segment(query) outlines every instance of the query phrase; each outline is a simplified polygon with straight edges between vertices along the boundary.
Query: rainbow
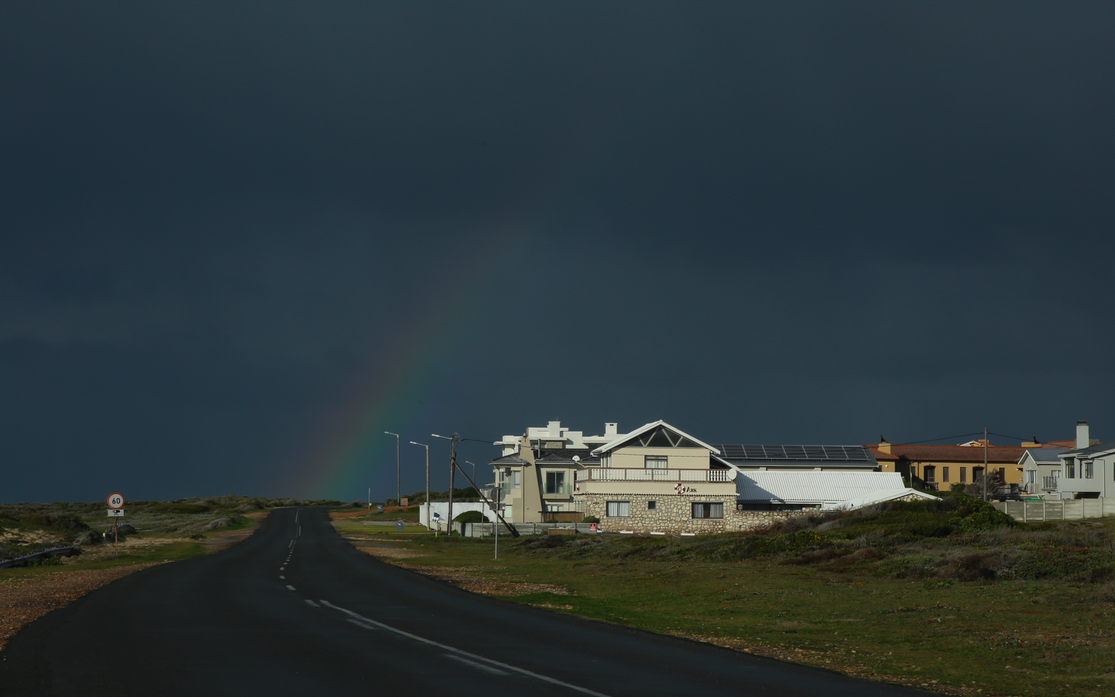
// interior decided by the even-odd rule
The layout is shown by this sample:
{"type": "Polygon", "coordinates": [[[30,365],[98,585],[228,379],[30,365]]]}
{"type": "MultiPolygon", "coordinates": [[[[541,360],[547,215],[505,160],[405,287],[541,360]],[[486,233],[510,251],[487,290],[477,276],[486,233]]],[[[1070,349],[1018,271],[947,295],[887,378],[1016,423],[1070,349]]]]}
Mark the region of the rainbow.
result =
{"type": "MultiPolygon", "coordinates": [[[[451,356],[461,337],[469,335],[466,325],[482,311],[498,288],[498,270],[528,256],[534,234],[520,230],[512,232],[509,227],[480,243],[470,239],[468,252],[460,261],[461,277],[447,279],[441,286],[428,290],[407,315],[416,318],[409,326],[394,328],[377,338],[377,342],[394,339],[385,356],[382,348],[365,368],[348,394],[338,399],[331,416],[311,435],[309,452],[295,459],[293,477],[284,490],[302,498],[352,500],[364,499],[366,489],[389,465],[394,482],[394,458],[374,458],[373,453],[382,453],[393,438],[383,433],[387,430],[403,434],[402,448],[410,448],[407,424],[417,419],[419,408],[415,395],[427,392],[436,367],[451,356]]],[[[388,495],[394,497],[394,486],[388,495]]],[[[379,491],[377,498],[388,492],[379,491]]]]}

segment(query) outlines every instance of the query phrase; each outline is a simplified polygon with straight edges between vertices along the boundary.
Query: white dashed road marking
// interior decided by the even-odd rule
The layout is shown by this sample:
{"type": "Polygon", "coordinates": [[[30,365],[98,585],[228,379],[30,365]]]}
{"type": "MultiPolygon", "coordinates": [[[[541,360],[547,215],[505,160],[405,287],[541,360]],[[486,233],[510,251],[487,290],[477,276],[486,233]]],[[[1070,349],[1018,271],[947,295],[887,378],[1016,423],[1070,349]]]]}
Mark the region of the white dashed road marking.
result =
{"type": "Polygon", "coordinates": [[[291,585],[286,585],[286,587],[288,590],[295,591],[296,589],[291,585]]]}
{"type": "Polygon", "coordinates": [[[485,664],[568,688],[578,692],[596,697],[608,697],[607,695],[559,680],[478,655],[428,639],[418,636],[383,623],[365,617],[354,612],[332,604],[325,600],[318,600],[322,605],[342,612],[359,621],[357,623],[370,628],[384,629],[420,642],[446,650],[459,660],[479,666],[479,662],[485,664]]]}

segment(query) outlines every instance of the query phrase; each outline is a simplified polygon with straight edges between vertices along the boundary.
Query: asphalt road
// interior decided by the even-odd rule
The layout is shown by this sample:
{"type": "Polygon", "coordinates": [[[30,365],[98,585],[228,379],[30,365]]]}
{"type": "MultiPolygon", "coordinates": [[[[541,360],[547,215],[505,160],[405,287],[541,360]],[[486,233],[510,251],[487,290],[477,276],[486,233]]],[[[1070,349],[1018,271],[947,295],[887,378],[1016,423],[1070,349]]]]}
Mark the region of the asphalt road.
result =
{"type": "Polygon", "coordinates": [[[895,697],[922,693],[691,642],[557,614],[479,596],[378,561],[354,549],[336,533],[323,509],[275,510],[249,539],[218,554],[156,567],[125,577],[31,624],[12,639],[0,663],[0,694],[25,696],[236,695],[337,695],[390,691],[396,695],[464,696],[707,695],[895,697]]]}

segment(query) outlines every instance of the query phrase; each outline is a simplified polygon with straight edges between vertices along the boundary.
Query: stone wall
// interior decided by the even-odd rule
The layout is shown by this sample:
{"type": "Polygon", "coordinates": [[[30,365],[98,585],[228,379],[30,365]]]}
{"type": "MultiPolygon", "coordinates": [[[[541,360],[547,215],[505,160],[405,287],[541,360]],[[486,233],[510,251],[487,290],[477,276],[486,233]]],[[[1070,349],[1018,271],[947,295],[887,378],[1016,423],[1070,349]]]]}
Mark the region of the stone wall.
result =
{"type": "Polygon", "coordinates": [[[636,494],[578,494],[585,502],[585,515],[599,517],[601,530],[607,532],[629,531],[639,533],[661,532],[669,534],[688,533],[715,533],[766,528],[782,519],[818,514],[817,509],[801,511],[737,511],[735,495],[658,495],[636,494]],[[692,514],[692,504],[699,502],[719,502],[723,504],[724,517],[720,519],[693,519],[692,514]],[[607,517],[607,501],[628,501],[630,505],[630,515],[626,517],[607,517]],[[649,509],[648,501],[655,501],[655,509],[649,509]]]}

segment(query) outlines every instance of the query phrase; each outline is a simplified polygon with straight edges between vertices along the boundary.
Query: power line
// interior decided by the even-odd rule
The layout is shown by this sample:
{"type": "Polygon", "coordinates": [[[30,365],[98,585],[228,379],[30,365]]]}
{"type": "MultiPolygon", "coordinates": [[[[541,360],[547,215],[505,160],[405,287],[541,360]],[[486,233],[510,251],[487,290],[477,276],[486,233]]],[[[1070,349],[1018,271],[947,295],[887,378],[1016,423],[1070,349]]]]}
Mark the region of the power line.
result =
{"type": "Polygon", "coordinates": [[[921,441],[905,442],[896,444],[903,445],[907,445],[929,443],[942,440],[948,440],[978,435],[983,435],[982,431],[970,433],[962,434],[939,438],[930,439],[921,441]]]}

